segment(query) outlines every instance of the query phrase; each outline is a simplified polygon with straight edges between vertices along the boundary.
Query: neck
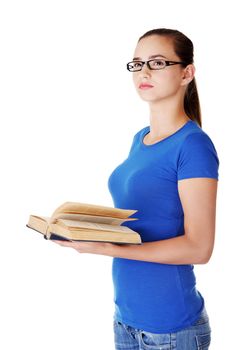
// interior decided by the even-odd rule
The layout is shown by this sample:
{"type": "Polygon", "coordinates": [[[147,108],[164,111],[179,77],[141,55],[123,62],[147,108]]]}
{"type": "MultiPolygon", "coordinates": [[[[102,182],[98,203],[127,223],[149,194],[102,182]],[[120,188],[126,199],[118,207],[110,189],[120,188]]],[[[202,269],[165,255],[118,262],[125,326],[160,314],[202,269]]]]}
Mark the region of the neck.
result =
{"type": "Polygon", "coordinates": [[[184,125],[187,121],[191,120],[187,115],[183,107],[183,103],[176,103],[170,104],[166,102],[166,103],[155,104],[149,103],[150,111],[150,138],[153,139],[159,138],[171,134],[184,125]]]}

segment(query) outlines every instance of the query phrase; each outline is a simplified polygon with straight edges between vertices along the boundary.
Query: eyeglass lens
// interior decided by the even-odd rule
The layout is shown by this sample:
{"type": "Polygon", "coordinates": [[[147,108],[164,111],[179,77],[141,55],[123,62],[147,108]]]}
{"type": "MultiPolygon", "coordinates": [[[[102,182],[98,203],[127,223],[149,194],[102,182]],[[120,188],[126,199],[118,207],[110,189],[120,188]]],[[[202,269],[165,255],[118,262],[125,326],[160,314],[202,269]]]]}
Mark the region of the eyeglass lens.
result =
{"type": "MultiPolygon", "coordinates": [[[[164,60],[158,59],[154,59],[156,60],[152,60],[148,61],[148,63],[151,69],[161,69],[165,67],[166,66],[166,62],[164,60]]],[[[133,61],[128,64],[128,67],[130,71],[140,71],[142,68],[144,64],[143,62],[139,61],[133,61]]]]}

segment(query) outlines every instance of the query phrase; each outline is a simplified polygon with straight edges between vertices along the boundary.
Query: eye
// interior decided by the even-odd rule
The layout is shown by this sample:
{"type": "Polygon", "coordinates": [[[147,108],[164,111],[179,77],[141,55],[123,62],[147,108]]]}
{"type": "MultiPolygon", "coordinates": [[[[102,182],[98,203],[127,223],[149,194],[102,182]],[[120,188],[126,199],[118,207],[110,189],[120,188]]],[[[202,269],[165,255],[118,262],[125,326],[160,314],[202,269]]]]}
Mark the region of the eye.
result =
{"type": "Polygon", "coordinates": [[[133,68],[140,68],[142,65],[142,63],[140,62],[134,62],[133,64],[133,68]]]}
{"type": "Polygon", "coordinates": [[[150,61],[150,64],[152,68],[161,68],[165,66],[165,61],[161,59],[157,59],[150,61]]]}

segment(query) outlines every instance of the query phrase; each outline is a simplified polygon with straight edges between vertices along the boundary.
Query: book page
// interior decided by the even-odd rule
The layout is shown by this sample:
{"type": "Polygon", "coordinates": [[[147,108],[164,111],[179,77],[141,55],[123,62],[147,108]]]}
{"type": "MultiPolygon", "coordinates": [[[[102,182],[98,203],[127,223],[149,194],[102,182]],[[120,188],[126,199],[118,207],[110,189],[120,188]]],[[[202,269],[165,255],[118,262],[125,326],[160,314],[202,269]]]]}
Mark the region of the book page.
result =
{"type": "Polygon", "coordinates": [[[104,216],[118,218],[124,219],[132,215],[138,211],[136,210],[130,210],[111,207],[97,205],[93,204],[74,202],[65,202],[60,206],[56,209],[52,215],[52,218],[56,216],[57,214],[62,213],[67,213],[71,214],[75,213],[78,214],[83,214],[99,216],[104,216]]]}
{"type": "Polygon", "coordinates": [[[59,213],[54,216],[53,215],[53,219],[60,219],[73,220],[91,222],[96,223],[100,223],[112,225],[121,225],[121,224],[126,221],[130,221],[139,220],[136,218],[130,218],[122,219],[109,217],[97,216],[81,214],[75,214],[63,213],[59,213]]]}
{"type": "Polygon", "coordinates": [[[132,232],[133,230],[125,226],[111,225],[106,224],[102,224],[87,222],[71,220],[61,219],[57,219],[56,224],[56,225],[68,227],[70,231],[71,230],[80,230],[84,229],[91,230],[109,231],[116,232],[132,232]]]}

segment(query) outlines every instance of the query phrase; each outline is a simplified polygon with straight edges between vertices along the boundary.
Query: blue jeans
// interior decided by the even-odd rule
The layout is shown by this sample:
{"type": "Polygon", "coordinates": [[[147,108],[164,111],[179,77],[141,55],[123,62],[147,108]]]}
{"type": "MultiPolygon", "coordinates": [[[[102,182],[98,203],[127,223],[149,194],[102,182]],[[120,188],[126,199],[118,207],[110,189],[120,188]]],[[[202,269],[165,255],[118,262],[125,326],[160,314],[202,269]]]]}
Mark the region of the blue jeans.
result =
{"type": "Polygon", "coordinates": [[[192,325],[178,332],[172,333],[157,334],[138,329],[132,327],[114,320],[114,332],[115,350],[208,350],[211,339],[211,330],[209,322],[209,318],[205,308],[204,308],[199,319],[192,325]]]}

